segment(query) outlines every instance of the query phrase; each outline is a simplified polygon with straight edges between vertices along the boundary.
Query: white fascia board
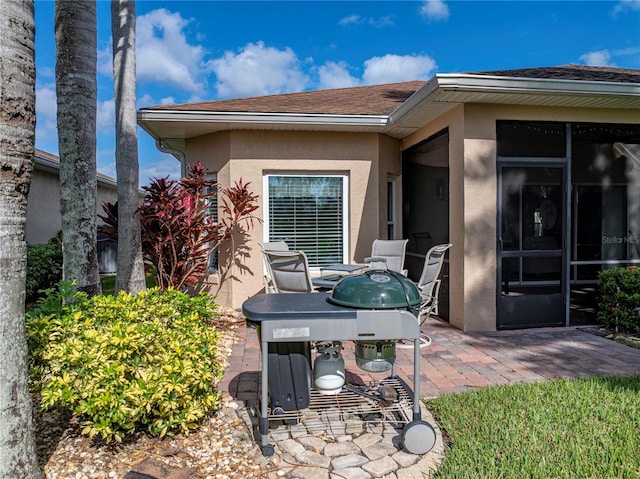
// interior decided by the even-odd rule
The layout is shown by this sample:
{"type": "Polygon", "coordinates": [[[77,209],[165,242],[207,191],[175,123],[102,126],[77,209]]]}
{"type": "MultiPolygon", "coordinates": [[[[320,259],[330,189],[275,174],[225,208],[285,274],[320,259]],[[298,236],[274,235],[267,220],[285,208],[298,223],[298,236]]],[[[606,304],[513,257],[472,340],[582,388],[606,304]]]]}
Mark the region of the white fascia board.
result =
{"type": "Polygon", "coordinates": [[[388,115],[346,115],[324,114],[297,114],[226,112],[213,112],[178,110],[143,110],[138,110],[138,121],[176,121],[222,123],[278,124],[307,125],[322,125],[375,126],[384,127],[388,122],[388,115]]]}
{"type": "Polygon", "coordinates": [[[392,124],[402,120],[403,117],[415,108],[421,106],[425,100],[428,102],[432,100],[429,98],[439,88],[438,80],[438,76],[436,75],[418,90],[415,92],[395,110],[389,115],[389,123],[392,124]]]}
{"type": "Polygon", "coordinates": [[[640,84],[632,83],[555,79],[522,78],[476,75],[442,74],[436,76],[439,88],[446,91],[493,92],[528,92],[536,94],[582,94],[605,95],[629,95],[633,96],[640,95],[640,84]]]}

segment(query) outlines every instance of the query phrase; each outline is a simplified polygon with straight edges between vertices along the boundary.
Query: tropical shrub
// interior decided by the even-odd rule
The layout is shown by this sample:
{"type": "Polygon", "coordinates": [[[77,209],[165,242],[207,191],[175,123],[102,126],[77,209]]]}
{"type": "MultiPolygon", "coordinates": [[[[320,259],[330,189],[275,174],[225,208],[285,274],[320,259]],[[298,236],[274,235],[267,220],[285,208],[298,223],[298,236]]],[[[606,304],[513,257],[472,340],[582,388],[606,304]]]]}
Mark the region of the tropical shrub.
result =
{"type": "MultiPolygon", "coordinates": [[[[142,188],[147,192],[139,209],[141,224],[142,248],[145,261],[155,276],[157,285],[162,289],[171,288],[182,290],[196,286],[207,273],[209,255],[219,249],[221,243],[245,232],[245,228],[251,227],[255,218],[252,214],[258,207],[256,203],[257,197],[248,188],[249,184],[239,180],[230,188],[225,188],[207,178],[201,164],[189,165],[189,174],[179,181],[156,179],[148,186],[142,188]],[[216,195],[221,215],[211,211],[216,195]]],[[[106,203],[102,205],[106,215],[99,217],[106,223],[99,230],[117,242],[117,205],[106,203]]]]}
{"type": "Polygon", "coordinates": [[[121,442],[127,434],[142,430],[158,436],[186,433],[197,427],[201,420],[220,405],[220,395],[215,387],[223,372],[217,354],[217,332],[211,321],[218,316],[212,298],[203,293],[193,297],[172,289],[162,290],[154,288],[133,295],[121,292],[118,296],[95,296],[89,299],[85,293],[73,291],[73,283],[62,283],[57,291],[51,291],[27,317],[27,335],[29,342],[32,377],[40,393],[42,406],[46,408],[61,404],[74,412],[83,420],[82,433],[91,437],[97,436],[108,442],[121,442]]]}
{"type": "Polygon", "coordinates": [[[63,260],[62,247],[61,231],[45,244],[31,245],[27,246],[26,290],[26,299],[28,302],[33,301],[39,297],[42,291],[52,287],[62,280],[62,264],[63,260]]]}
{"type": "Polygon", "coordinates": [[[599,275],[597,318],[604,325],[619,332],[630,333],[640,335],[640,321],[638,317],[638,312],[634,309],[640,307],[640,269],[634,265],[624,268],[620,267],[601,271],[599,275]]]}

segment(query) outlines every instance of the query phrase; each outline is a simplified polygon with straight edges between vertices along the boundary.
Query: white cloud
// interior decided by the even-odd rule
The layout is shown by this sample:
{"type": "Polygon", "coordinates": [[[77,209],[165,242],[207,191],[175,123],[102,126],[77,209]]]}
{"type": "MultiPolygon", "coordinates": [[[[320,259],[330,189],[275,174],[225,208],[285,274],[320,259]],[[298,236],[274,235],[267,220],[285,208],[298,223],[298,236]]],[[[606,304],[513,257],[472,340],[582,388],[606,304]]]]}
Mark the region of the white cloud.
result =
{"type": "Polygon", "coordinates": [[[345,27],[359,24],[363,22],[362,18],[359,15],[355,14],[351,14],[339,20],[338,24],[341,26],[345,27]]]}
{"type": "Polygon", "coordinates": [[[584,62],[587,66],[614,66],[611,62],[611,55],[608,50],[597,51],[589,52],[580,56],[580,60],[584,62]]]}
{"type": "Polygon", "coordinates": [[[113,99],[98,102],[97,107],[96,128],[98,134],[114,135],[115,131],[115,100],[113,99]]]}
{"type": "Polygon", "coordinates": [[[112,79],[113,73],[113,60],[112,43],[112,39],[110,36],[109,40],[108,45],[103,48],[98,50],[97,55],[97,72],[106,76],[112,79]]]}
{"type": "Polygon", "coordinates": [[[144,108],[157,105],[171,105],[176,104],[176,99],[172,96],[162,98],[158,101],[150,94],[146,93],[141,97],[137,99],[137,108],[144,108]]]}
{"type": "Polygon", "coordinates": [[[425,0],[419,12],[430,20],[447,20],[450,14],[449,9],[446,3],[442,0],[425,0]]]}
{"type": "Polygon", "coordinates": [[[615,17],[617,14],[624,13],[630,11],[635,11],[640,10],[640,0],[620,0],[614,8],[612,12],[615,17]]]}
{"type": "Polygon", "coordinates": [[[373,57],[365,61],[365,70],[363,76],[363,84],[377,84],[426,79],[430,78],[437,67],[436,63],[431,57],[422,55],[407,55],[403,56],[388,54],[382,57],[373,57]]]}
{"type": "Polygon", "coordinates": [[[179,13],[173,13],[165,9],[158,9],[137,17],[136,57],[137,79],[141,82],[156,82],[168,84],[180,90],[198,94],[206,90],[206,79],[203,60],[205,51],[202,46],[189,44],[184,31],[189,21],[182,18],[179,13]]]}
{"type": "Polygon", "coordinates": [[[389,16],[385,16],[376,18],[372,17],[362,17],[356,14],[352,14],[342,18],[338,22],[339,25],[343,27],[350,27],[356,25],[366,24],[373,27],[377,28],[381,28],[394,25],[393,17],[389,16]]]}
{"type": "Polygon", "coordinates": [[[57,152],[57,104],[55,87],[54,83],[36,87],[36,115],[37,119],[36,132],[37,143],[39,148],[45,148],[45,145],[51,145],[47,151],[53,153],[57,152]],[[55,149],[50,148],[54,145],[55,149]]]}
{"type": "Polygon", "coordinates": [[[220,58],[211,60],[208,65],[209,69],[217,75],[216,86],[219,97],[238,97],[277,94],[304,90],[308,83],[308,79],[301,69],[300,62],[294,52],[289,48],[282,50],[272,47],[266,47],[262,41],[255,43],[249,43],[237,53],[228,51],[220,58]]]}
{"type": "Polygon", "coordinates": [[[318,88],[321,89],[342,88],[356,86],[360,83],[359,79],[352,76],[349,72],[349,66],[344,62],[326,62],[324,66],[319,67],[318,72],[319,81],[318,88]]]}
{"type": "Polygon", "coordinates": [[[149,94],[145,93],[142,97],[138,98],[136,102],[137,108],[143,108],[155,105],[156,103],[155,99],[149,94]]]}
{"type": "Polygon", "coordinates": [[[612,56],[619,56],[634,55],[636,56],[640,54],[640,46],[636,46],[638,47],[630,47],[622,49],[615,50],[612,52],[612,56]]]}
{"type": "Polygon", "coordinates": [[[637,57],[640,52],[640,46],[635,47],[631,47],[613,50],[603,50],[588,52],[580,56],[580,61],[589,66],[606,66],[615,67],[621,63],[626,63],[627,59],[621,57],[637,57]]]}
{"type": "Polygon", "coordinates": [[[171,155],[157,151],[154,157],[143,162],[144,158],[140,158],[139,169],[139,177],[141,185],[148,185],[154,179],[160,179],[168,176],[169,179],[176,180],[180,179],[180,164],[178,160],[171,155]]]}

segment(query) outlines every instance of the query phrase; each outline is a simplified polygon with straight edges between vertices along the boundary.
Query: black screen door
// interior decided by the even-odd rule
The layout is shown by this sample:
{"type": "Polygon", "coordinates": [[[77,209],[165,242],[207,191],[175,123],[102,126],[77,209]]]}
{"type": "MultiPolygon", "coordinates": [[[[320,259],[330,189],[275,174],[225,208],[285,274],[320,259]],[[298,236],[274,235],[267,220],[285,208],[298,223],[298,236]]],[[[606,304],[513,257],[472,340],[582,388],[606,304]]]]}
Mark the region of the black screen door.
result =
{"type": "Polygon", "coordinates": [[[566,324],[566,216],[566,167],[556,163],[525,163],[505,162],[499,166],[498,197],[498,248],[497,329],[504,329],[552,326],[562,326],[566,324]]]}

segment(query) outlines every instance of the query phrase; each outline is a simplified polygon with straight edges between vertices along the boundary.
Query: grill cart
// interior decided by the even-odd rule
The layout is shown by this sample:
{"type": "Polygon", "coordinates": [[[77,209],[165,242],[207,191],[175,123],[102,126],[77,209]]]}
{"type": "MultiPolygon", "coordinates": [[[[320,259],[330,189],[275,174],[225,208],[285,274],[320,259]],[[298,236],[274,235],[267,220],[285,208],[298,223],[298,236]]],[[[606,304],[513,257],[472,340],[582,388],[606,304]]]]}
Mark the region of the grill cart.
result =
{"type": "MultiPolygon", "coordinates": [[[[391,376],[380,385],[387,390],[399,384],[408,391],[398,394],[398,400],[409,408],[407,422],[402,431],[403,444],[408,453],[423,454],[431,450],[435,443],[435,431],[429,423],[421,420],[419,399],[420,331],[418,320],[405,304],[405,309],[367,309],[362,304],[357,307],[350,307],[337,304],[327,293],[279,293],[275,294],[258,294],[243,303],[243,312],[249,323],[257,327],[261,343],[262,361],[260,402],[258,424],[263,455],[270,456],[274,451],[274,446],[268,443],[269,419],[273,384],[285,384],[270,371],[270,365],[282,365],[282,361],[273,361],[274,346],[281,346],[285,344],[352,340],[356,342],[357,365],[363,369],[370,371],[384,371],[385,364],[392,369],[391,376]],[[414,371],[413,392],[395,374],[395,355],[388,352],[389,343],[401,339],[414,341],[414,371]]],[[[305,408],[305,394],[300,394],[300,389],[307,388],[308,407],[313,407],[315,400],[326,401],[328,396],[315,390],[310,374],[290,384],[291,390],[289,396],[300,399],[305,408]]],[[[358,389],[346,384],[340,391],[349,395],[358,394],[358,389]]],[[[401,405],[390,401],[389,408],[403,409],[401,405]]],[[[294,348],[296,357],[306,348],[294,348]]],[[[276,366],[275,374],[280,374],[276,366]]],[[[368,393],[359,393],[366,397],[368,393]]],[[[280,389],[277,394],[283,395],[280,389]]],[[[383,308],[385,304],[377,304],[383,308]]]]}

